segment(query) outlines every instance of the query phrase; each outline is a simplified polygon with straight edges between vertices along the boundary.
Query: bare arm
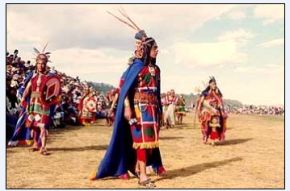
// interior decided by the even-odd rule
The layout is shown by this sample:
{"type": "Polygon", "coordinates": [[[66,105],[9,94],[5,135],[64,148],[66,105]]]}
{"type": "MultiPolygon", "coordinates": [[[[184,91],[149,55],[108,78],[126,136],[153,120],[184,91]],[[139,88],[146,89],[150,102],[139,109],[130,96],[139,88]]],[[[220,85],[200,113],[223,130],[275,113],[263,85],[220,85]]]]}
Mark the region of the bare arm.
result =
{"type": "Polygon", "coordinates": [[[132,113],[129,100],[128,97],[126,97],[124,103],[124,108],[125,106],[124,113],[124,117],[129,121],[131,119],[132,115],[132,113]]]}
{"type": "Polygon", "coordinates": [[[120,94],[116,93],[112,102],[110,110],[112,111],[113,110],[116,103],[118,99],[119,95],[120,94]]]}

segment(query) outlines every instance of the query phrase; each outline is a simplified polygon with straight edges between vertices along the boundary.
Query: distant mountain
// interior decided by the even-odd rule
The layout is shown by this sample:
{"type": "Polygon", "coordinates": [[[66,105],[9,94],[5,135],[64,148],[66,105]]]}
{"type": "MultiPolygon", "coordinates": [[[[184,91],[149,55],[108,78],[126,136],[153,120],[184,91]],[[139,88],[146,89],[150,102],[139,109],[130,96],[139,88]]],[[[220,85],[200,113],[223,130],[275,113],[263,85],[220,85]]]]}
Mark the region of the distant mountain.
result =
{"type": "Polygon", "coordinates": [[[242,107],[243,105],[240,101],[236,100],[226,99],[224,100],[225,104],[226,105],[230,107],[242,107]]]}
{"type": "MultiPolygon", "coordinates": [[[[111,89],[115,88],[115,87],[109,84],[103,83],[91,82],[87,82],[88,84],[89,85],[93,87],[100,92],[104,93],[104,94],[108,91],[113,90],[111,89]]],[[[184,96],[186,102],[186,106],[188,107],[192,107],[192,105],[196,103],[197,95],[195,95],[191,93],[192,94],[179,94],[184,96]]],[[[230,107],[242,107],[243,105],[240,101],[236,100],[226,99],[224,99],[225,106],[226,105],[230,107]]]]}
{"type": "MultiPolygon", "coordinates": [[[[184,96],[186,102],[186,106],[188,107],[192,107],[194,103],[195,104],[196,104],[197,96],[198,95],[190,94],[180,94],[184,96]]],[[[226,99],[224,99],[224,103],[226,106],[233,107],[242,107],[243,105],[240,101],[236,100],[226,99]]]]}
{"type": "Polygon", "coordinates": [[[115,88],[115,87],[109,84],[103,83],[90,82],[92,81],[88,82],[87,82],[89,86],[91,86],[98,91],[104,94],[108,91],[109,91],[115,88]]]}

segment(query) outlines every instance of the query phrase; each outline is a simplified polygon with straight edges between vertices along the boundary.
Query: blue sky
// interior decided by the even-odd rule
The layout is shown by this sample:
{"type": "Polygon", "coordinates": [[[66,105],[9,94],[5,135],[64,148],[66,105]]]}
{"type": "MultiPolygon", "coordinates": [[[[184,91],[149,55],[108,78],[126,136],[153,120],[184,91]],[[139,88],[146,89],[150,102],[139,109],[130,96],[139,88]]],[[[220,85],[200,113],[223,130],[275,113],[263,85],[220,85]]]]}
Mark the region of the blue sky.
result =
{"type": "MultiPolygon", "coordinates": [[[[155,38],[160,48],[160,53],[157,60],[162,72],[162,92],[173,88],[179,93],[195,93],[196,86],[203,90],[204,85],[208,80],[210,75],[214,75],[225,98],[239,100],[247,104],[284,104],[284,21],[283,5],[219,5],[207,4],[201,5],[194,4],[190,5],[122,5],[127,12],[148,35],[155,38]]],[[[7,49],[12,52],[17,47],[20,51],[21,55],[25,60],[33,57],[32,47],[41,47],[48,41],[48,50],[52,52],[51,59],[55,68],[73,76],[79,76],[83,80],[109,83],[113,85],[117,85],[122,72],[127,67],[126,63],[134,48],[134,31],[116,20],[106,13],[106,9],[116,13],[120,5],[8,5],[7,14],[7,49]]]]}

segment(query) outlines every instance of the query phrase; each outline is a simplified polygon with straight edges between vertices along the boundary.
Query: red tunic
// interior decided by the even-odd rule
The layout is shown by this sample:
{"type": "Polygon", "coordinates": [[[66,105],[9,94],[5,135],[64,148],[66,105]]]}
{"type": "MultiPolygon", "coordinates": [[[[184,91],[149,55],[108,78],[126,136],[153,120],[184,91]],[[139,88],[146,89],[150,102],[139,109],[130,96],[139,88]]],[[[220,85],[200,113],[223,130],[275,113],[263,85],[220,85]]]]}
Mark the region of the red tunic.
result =
{"type": "Polygon", "coordinates": [[[217,140],[224,140],[225,136],[226,126],[226,120],[227,116],[223,109],[223,103],[221,95],[219,95],[219,93],[215,91],[209,90],[209,91],[201,96],[205,98],[204,99],[203,103],[198,103],[202,105],[201,106],[199,112],[200,112],[199,119],[201,123],[201,128],[203,136],[203,142],[207,142],[208,138],[209,138],[213,140],[219,139],[217,140]],[[217,112],[214,112],[214,108],[215,110],[217,112]]]}
{"type": "Polygon", "coordinates": [[[139,73],[136,80],[136,85],[134,95],[134,113],[137,120],[137,125],[131,127],[131,132],[133,139],[133,145],[134,149],[143,148],[147,149],[159,147],[159,126],[158,128],[159,120],[158,105],[157,103],[158,97],[157,93],[158,85],[160,78],[160,72],[158,67],[154,65],[150,65],[148,66],[144,66],[139,73]]]}
{"type": "Polygon", "coordinates": [[[41,127],[48,128],[49,122],[50,106],[46,103],[43,100],[43,95],[45,84],[46,81],[48,76],[46,74],[36,73],[31,79],[30,84],[31,82],[31,92],[30,101],[28,107],[28,111],[29,115],[26,121],[28,127],[34,128],[37,127],[41,127]]]}

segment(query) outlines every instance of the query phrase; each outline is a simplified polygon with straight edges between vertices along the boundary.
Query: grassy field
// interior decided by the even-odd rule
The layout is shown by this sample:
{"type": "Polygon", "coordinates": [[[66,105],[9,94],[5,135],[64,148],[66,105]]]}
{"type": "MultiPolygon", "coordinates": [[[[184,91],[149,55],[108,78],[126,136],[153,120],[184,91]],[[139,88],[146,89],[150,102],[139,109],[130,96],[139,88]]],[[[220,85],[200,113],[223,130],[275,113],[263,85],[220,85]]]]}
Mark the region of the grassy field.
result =
{"type": "MultiPolygon", "coordinates": [[[[167,171],[167,176],[162,178],[151,175],[158,188],[284,188],[284,117],[237,115],[230,115],[228,121],[228,129],[226,133],[226,141],[224,145],[212,146],[202,144],[199,126],[193,127],[193,115],[188,113],[183,124],[171,129],[162,129],[160,133],[160,148],[164,165],[167,171]]],[[[81,127],[71,127],[50,131],[48,149],[51,155],[45,156],[30,152],[27,147],[7,148],[7,188],[139,188],[136,177],[129,180],[110,179],[91,181],[87,179],[92,171],[96,169],[105,152],[111,136],[112,128],[105,126],[105,121],[100,120],[95,126],[81,127]]]]}

